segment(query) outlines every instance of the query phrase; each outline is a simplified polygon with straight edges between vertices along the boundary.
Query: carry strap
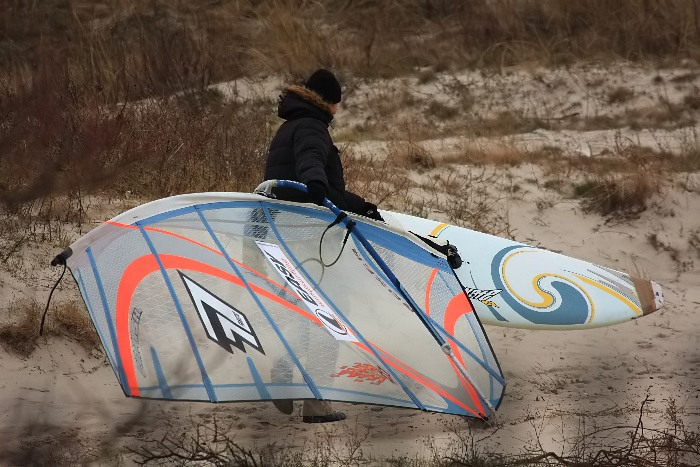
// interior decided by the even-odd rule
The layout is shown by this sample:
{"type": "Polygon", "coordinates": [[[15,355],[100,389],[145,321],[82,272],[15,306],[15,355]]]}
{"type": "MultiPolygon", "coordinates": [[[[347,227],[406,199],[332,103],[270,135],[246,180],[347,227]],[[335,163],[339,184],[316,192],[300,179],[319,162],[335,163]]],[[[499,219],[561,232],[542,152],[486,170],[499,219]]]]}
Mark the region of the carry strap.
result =
{"type": "Polygon", "coordinates": [[[337,263],[343,251],[350,234],[356,224],[355,222],[351,220],[347,222],[347,230],[339,253],[335,260],[329,264],[327,264],[323,261],[322,254],[322,245],[323,239],[328,230],[337,225],[344,219],[347,217],[347,213],[341,212],[332,223],[328,225],[322,234],[319,244],[319,258],[323,266],[330,267],[337,263]]]}

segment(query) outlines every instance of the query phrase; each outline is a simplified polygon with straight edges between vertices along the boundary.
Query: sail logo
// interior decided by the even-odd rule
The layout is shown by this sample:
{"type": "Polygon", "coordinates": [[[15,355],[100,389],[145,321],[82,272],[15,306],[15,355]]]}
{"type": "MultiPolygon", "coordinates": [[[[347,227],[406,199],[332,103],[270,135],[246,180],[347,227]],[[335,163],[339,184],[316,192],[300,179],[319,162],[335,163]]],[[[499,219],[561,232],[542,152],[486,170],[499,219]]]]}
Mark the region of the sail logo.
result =
{"type": "Polygon", "coordinates": [[[192,301],[209,338],[230,353],[234,353],[234,348],[246,353],[246,344],[263,354],[266,354],[254,330],[246,316],[237,309],[219,298],[183,273],[178,271],[192,301]]]}
{"type": "Polygon", "coordinates": [[[329,375],[332,377],[337,377],[346,376],[353,379],[356,382],[368,382],[373,385],[379,385],[388,380],[391,383],[396,384],[390,374],[381,368],[377,366],[367,363],[356,363],[351,367],[344,365],[340,367],[340,371],[337,373],[329,375]]]}
{"type": "Polygon", "coordinates": [[[332,335],[348,335],[349,333],[348,329],[345,326],[334,314],[330,313],[323,309],[318,308],[313,312],[319,319],[325,327],[332,331],[332,335]]]}
{"type": "Polygon", "coordinates": [[[488,306],[497,307],[499,306],[496,303],[491,300],[503,291],[500,289],[490,289],[492,290],[474,289],[466,287],[467,296],[472,300],[477,300],[488,306]]]}
{"type": "Polygon", "coordinates": [[[269,262],[279,273],[290,287],[295,291],[302,300],[306,307],[316,316],[327,331],[337,340],[343,340],[357,342],[357,338],[349,331],[347,326],[314,290],[302,275],[289,260],[278,245],[260,241],[256,241],[256,243],[269,262]]]}

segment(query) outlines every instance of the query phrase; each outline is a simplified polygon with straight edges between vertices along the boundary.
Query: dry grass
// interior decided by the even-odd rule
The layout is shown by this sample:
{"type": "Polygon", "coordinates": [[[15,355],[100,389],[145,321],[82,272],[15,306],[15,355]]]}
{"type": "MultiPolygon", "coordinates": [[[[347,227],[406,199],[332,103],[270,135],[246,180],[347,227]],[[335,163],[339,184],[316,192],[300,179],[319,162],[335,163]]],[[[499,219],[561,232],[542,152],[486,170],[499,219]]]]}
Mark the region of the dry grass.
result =
{"type": "Polygon", "coordinates": [[[465,164],[472,165],[517,166],[523,163],[539,158],[542,152],[534,152],[526,151],[512,144],[507,143],[495,144],[488,146],[468,144],[465,144],[461,154],[443,159],[444,163],[465,164]]]}
{"type": "MultiPolygon", "coordinates": [[[[142,465],[189,465],[198,461],[216,465],[263,466],[292,466],[311,465],[321,467],[336,465],[391,465],[398,467],[490,466],[497,467],[573,465],[591,467],[626,466],[671,467],[690,467],[700,461],[700,434],[696,423],[686,424],[684,410],[671,398],[663,411],[663,423],[652,429],[647,427],[650,410],[648,406],[652,401],[647,397],[638,409],[637,424],[602,424],[591,416],[583,416],[576,435],[563,439],[561,451],[556,453],[544,450],[537,427],[531,443],[524,443],[519,453],[509,456],[484,447],[484,433],[465,426],[463,422],[445,426],[450,445],[437,447],[434,439],[424,440],[428,453],[411,457],[372,457],[363,452],[371,427],[349,423],[326,431],[315,438],[313,444],[292,448],[274,445],[260,445],[249,447],[237,441],[234,427],[216,419],[209,421],[188,420],[183,424],[165,426],[163,434],[147,436],[142,445],[132,451],[135,461],[142,465]]],[[[564,383],[554,382],[554,393],[564,383]]]]}
{"type": "Polygon", "coordinates": [[[344,167],[345,177],[350,190],[357,193],[361,193],[368,201],[383,207],[392,200],[402,196],[410,186],[410,181],[404,169],[398,168],[387,158],[378,159],[358,158],[349,147],[345,146],[341,150],[341,155],[344,167]]]}
{"type": "Polygon", "coordinates": [[[422,170],[431,169],[436,167],[436,162],[432,155],[419,143],[410,140],[406,141],[397,141],[389,143],[387,151],[387,160],[396,167],[407,169],[422,170]]]}
{"type": "MultiPolygon", "coordinates": [[[[7,307],[8,318],[6,324],[0,325],[0,343],[9,350],[23,357],[29,357],[39,345],[40,325],[44,306],[35,300],[25,299],[12,301],[7,307]]],[[[43,335],[50,336],[58,336],[74,340],[90,351],[100,346],[100,340],[92,322],[82,302],[72,300],[53,304],[48,311],[43,335]]]]}
{"type": "MultiPolygon", "coordinates": [[[[687,0],[634,1],[500,0],[473,2],[404,1],[366,2],[292,0],[213,2],[47,0],[43,2],[11,2],[11,8],[0,8],[0,23],[6,27],[0,42],[0,262],[6,265],[31,240],[66,245],[65,222],[82,226],[86,219],[88,195],[101,194],[114,199],[128,194],[144,200],[193,191],[250,191],[260,180],[274,112],[273,101],[226,102],[206,85],[255,74],[299,78],[318,66],[332,67],[344,78],[416,76],[419,83],[437,85],[442,92],[458,97],[456,106],[433,102],[423,108],[427,121],[392,129],[392,119],[407,121],[405,110],[421,103],[403,87],[380,90],[373,112],[378,118],[357,129],[358,136],[377,135],[407,143],[391,143],[388,158],[360,159],[345,148],[343,154],[349,188],[383,207],[421,215],[440,209],[450,223],[512,238],[501,174],[503,167],[547,157],[551,188],[574,193],[573,180],[582,180],[577,192],[585,208],[604,215],[640,213],[663,188],[663,170],[683,172],[700,171],[700,152],[696,137],[677,158],[632,148],[614,148],[610,157],[574,160],[559,153],[528,153],[507,145],[493,149],[467,148],[459,158],[440,160],[418,141],[436,135],[477,104],[467,85],[456,80],[436,82],[437,73],[481,66],[500,71],[517,64],[564,65],[580,59],[650,60],[665,66],[696,58],[700,49],[698,2],[687,0]],[[419,172],[431,181],[419,184],[411,178],[419,172]],[[447,168],[449,175],[435,176],[436,169],[447,168]]],[[[626,427],[628,445],[621,451],[603,443],[609,432],[585,433],[587,443],[574,443],[575,453],[565,458],[541,452],[515,461],[479,455],[469,443],[428,464],[396,460],[395,465],[504,465],[586,462],[590,465],[604,465],[603,460],[629,461],[660,459],[668,465],[690,465],[698,460],[698,434],[671,417],[669,429],[640,433],[640,427],[626,427]]],[[[490,118],[467,118],[462,131],[471,136],[499,136],[545,128],[677,127],[692,123],[700,98],[689,92],[678,105],[664,100],[652,113],[631,110],[618,119],[603,117],[556,122],[507,111],[490,118]]],[[[27,357],[36,349],[42,304],[26,299],[8,305],[8,323],[0,327],[0,343],[11,351],[27,357]]],[[[57,304],[48,312],[47,334],[75,339],[90,350],[99,344],[92,323],[81,304],[70,302],[57,304]]],[[[606,93],[608,104],[626,103],[636,97],[633,91],[622,87],[606,93]]],[[[262,459],[232,443],[224,454],[243,454],[240,463],[262,459]]],[[[302,461],[285,451],[276,454],[288,464],[302,461]]],[[[697,230],[689,233],[690,246],[700,252],[697,230]]],[[[695,79],[692,69],[673,84],[695,79]]],[[[180,446],[161,444],[167,457],[180,446]]],[[[193,444],[196,455],[213,445],[193,444]]],[[[195,431],[204,442],[211,432],[195,431]]],[[[658,238],[648,239],[659,248],[665,248],[658,238]]],[[[172,440],[189,444],[191,436],[172,440]]],[[[318,466],[329,458],[316,458],[318,466]]]]}
{"type": "Polygon", "coordinates": [[[58,303],[49,309],[46,321],[46,331],[47,335],[53,335],[65,337],[75,341],[82,345],[86,350],[90,351],[101,346],[100,340],[90,317],[82,302],[72,301],[58,303]]]}
{"type": "Polygon", "coordinates": [[[23,357],[28,357],[36,348],[38,341],[41,316],[41,309],[39,303],[35,300],[23,300],[13,301],[7,308],[7,313],[9,316],[9,324],[0,325],[0,343],[9,350],[23,357]]]}
{"type": "Polygon", "coordinates": [[[320,64],[360,76],[384,77],[402,75],[420,68],[425,83],[431,76],[425,70],[442,71],[457,67],[491,66],[500,68],[518,63],[567,64],[576,59],[605,58],[676,60],[697,55],[700,43],[697,4],[690,0],[661,0],[652,2],[589,0],[570,2],[565,0],[452,2],[391,0],[377,4],[370,2],[275,0],[260,3],[252,0],[213,3],[200,0],[177,3],[160,0],[145,2],[130,0],[119,2],[72,0],[48,0],[40,4],[17,2],[0,12],[0,20],[6,27],[5,39],[0,44],[0,69],[27,70],[43,56],[53,56],[59,49],[72,73],[81,77],[81,84],[111,102],[192,88],[245,75],[279,73],[299,77],[320,64]]]}
{"type": "Polygon", "coordinates": [[[598,213],[604,216],[615,214],[634,216],[646,210],[649,200],[661,191],[661,186],[658,178],[644,170],[639,170],[631,173],[616,173],[603,175],[599,177],[590,177],[585,183],[575,186],[575,196],[583,198],[582,205],[585,211],[598,213]]]}

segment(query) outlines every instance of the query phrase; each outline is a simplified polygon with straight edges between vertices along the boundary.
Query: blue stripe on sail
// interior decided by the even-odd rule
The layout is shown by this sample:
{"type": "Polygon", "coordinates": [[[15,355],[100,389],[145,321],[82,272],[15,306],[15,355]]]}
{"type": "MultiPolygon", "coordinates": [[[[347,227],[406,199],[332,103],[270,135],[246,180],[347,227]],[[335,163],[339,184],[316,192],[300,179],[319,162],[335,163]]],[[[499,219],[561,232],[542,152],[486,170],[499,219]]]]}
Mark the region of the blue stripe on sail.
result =
{"type": "Polygon", "coordinates": [[[117,343],[116,333],[111,315],[110,314],[105,292],[104,288],[91,247],[88,247],[86,250],[99,293],[106,321],[110,335],[116,364],[117,375],[123,390],[127,396],[131,396],[130,390],[126,382],[127,381],[123,366],[122,360],[117,343]]]}
{"type": "Polygon", "coordinates": [[[272,398],[266,387],[258,370],[257,369],[253,360],[251,357],[247,357],[247,362],[257,389],[260,395],[261,399],[268,400],[272,399],[272,398]]]}
{"type": "MultiPolygon", "coordinates": [[[[348,402],[346,401],[358,402],[354,399],[365,399],[366,403],[375,404],[379,401],[386,401],[387,405],[399,407],[409,407],[410,401],[394,397],[361,391],[330,387],[318,387],[322,390],[331,393],[346,394],[349,396],[356,396],[352,399],[331,398],[328,400],[335,400],[341,402],[348,402]],[[374,402],[367,401],[368,399],[374,402]]],[[[466,415],[467,411],[446,400],[447,407],[441,407],[430,405],[425,405],[426,410],[462,415],[466,415]]],[[[218,390],[233,389],[244,389],[257,388],[257,385],[253,383],[243,383],[239,384],[217,384],[213,386],[218,390]]],[[[188,390],[194,390],[203,388],[202,384],[184,384],[169,386],[171,391],[188,390]]],[[[144,394],[151,392],[156,392],[160,393],[162,389],[160,386],[146,386],[139,388],[145,398],[154,397],[144,394]]],[[[307,385],[300,383],[280,383],[273,386],[286,387],[300,387],[307,388],[307,385]]],[[[236,400],[228,400],[225,402],[248,402],[252,399],[238,399],[236,400]]]]}
{"type": "MultiPolygon", "coordinates": [[[[478,357],[469,349],[457,339],[450,334],[431,317],[428,317],[419,306],[418,309],[444,334],[451,337],[458,346],[465,351],[490,374],[492,378],[496,379],[503,386],[505,382],[502,377],[483,360],[478,357]]],[[[401,293],[392,281],[391,282],[381,269],[376,265],[375,261],[371,260],[369,255],[365,249],[359,249],[364,259],[383,280],[398,293],[401,293]]],[[[481,342],[471,324],[467,320],[479,346],[483,356],[485,356],[481,342]]],[[[444,271],[438,267],[440,273],[440,277],[451,292],[452,288],[442,275],[444,271]]],[[[491,381],[490,388],[491,397],[493,395],[493,384],[491,381]]]]}
{"type": "Polygon", "coordinates": [[[187,322],[181,305],[177,297],[173,286],[152,241],[143,227],[138,221],[136,224],[139,228],[158,264],[165,282],[178,313],[185,332],[193,352],[196,362],[199,367],[203,382],[208,394],[210,401],[215,402],[217,401],[215,392],[205,368],[195,341],[187,322]]]}
{"type": "MultiPolygon", "coordinates": [[[[298,358],[287,340],[282,334],[279,328],[270,314],[258,297],[251,288],[248,282],[233,261],[228,253],[215,234],[209,223],[204,216],[201,208],[197,208],[197,212],[203,224],[221,252],[238,277],[242,280],[250,294],[268,321],[285,348],[287,352],[295,363],[304,377],[305,381],[310,382],[309,387],[316,397],[320,399],[320,395],[312,378],[306,372],[298,358]]],[[[259,203],[256,203],[256,207],[259,207],[259,203]]],[[[255,378],[255,373],[252,377],[255,378]]]]}
{"type": "Polygon", "coordinates": [[[139,220],[136,224],[145,226],[171,219],[177,217],[192,213],[198,210],[212,210],[228,208],[244,208],[259,207],[260,203],[259,201],[222,201],[203,204],[192,205],[161,213],[139,220]]]}
{"type": "MultiPolygon", "coordinates": [[[[92,323],[97,323],[96,314],[97,312],[93,308],[91,301],[87,292],[82,274],[80,270],[78,270],[76,280],[78,283],[80,292],[84,299],[88,311],[92,318],[92,323]]],[[[105,352],[108,358],[113,369],[119,368],[115,361],[115,355],[109,352],[105,352]]],[[[96,325],[95,324],[95,328],[101,341],[104,343],[108,341],[107,340],[104,335],[102,328],[96,325]]]]}
{"type": "Polygon", "coordinates": [[[161,213],[153,215],[149,217],[142,219],[135,223],[135,225],[146,226],[166,220],[177,217],[182,216],[194,212],[195,209],[193,205],[184,207],[161,213]]]}
{"type": "MultiPolygon", "coordinates": [[[[318,219],[324,221],[332,221],[336,218],[331,211],[317,209],[301,204],[277,204],[273,200],[269,201],[222,201],[193,205],[158,214],[139,220],[136,224],[145,226],[194,212],[198,210],[215,210],[229,208],[239,209],[264,206],[266,204],[273,205],[277,209],[318,219]]],[[[427,251],[421,248],[412,248],[408,251],[404,251],[408,241],[392,232],[366,223],[362,223],[362,228],[371,232],[373,242],[387,249],[394,251],[401,251],[402,255],[422,264],[434,266],[435,258],[427,251]]]]}
{"type": "Polygon", "coordinates": [[[163,398],[168,399],[173,399],[173,395],[168,385],[165,375],[163,371],[155,348],[151,347],[150,349],[155,370],[163,398]]]}
{"type": "Polygon", "coordinates": [[[494,378],[501,384],[505,384],[505,380],[488,364],[480,358],[469,349],[451,334],[446,331],[440,324],[430,317],[428,317],[432,324],[443,333],[453,339],[459,348],[463,350],[469,354],[469,356],[481,366],[494,378]]]}
{"type": "Polygon", "coordinates": [[[404,391],[421,410],[426,410],[424,405],[406,385],[402,380],[369,343],[332,301],[305,270],[303,266],[289,248],[287,244],[281,236],[277,228],[272,219],[268,207],[263,207],[264,211],[270,225],[283,248],[295,264],[298,270],[302,271],[306,278],[323,297],[326,301],[339,315],[366,347],[371,350],[377,360],[381,362],[385,368],[394,378],[397,381],[404,391]]]}
{"type": "MultiPolygon", "coordinates": [[[[415,313],[440,346],[442,347],[448,343],[432,324],[430,319],[403,287],[398,279],[359,229],[354,229],[352,233],[369,254],[385,273],[391,282],[409,304],[415,313]]],[[[472,383],[472,385],[476,390],[478,397],[485,402],[488,407],[491,403],[482,395],[480,390],[476,384],[472,383]]],[[[433,261],[430,266],[437,267],[441,264],[433,261]]],[[[465,371],[464,375],[471,383],[471,378],[465,371]]],[[[334,212],[341,213],[337,207],[333,206],[334,212]]],[[[416,247],[411,250],[419,249],[429,254],[426,250],[416,247]]],[[[452,359],[455,364],[458,364],[453,357],[447,357],[452,359]]],[[[347,225],[348,220],[344,218],[343,222],[347,225]]],[[[402,256],[409,257],[402,252],[402,256]]]]}
{"type": "MultiPolygon", "coordinates": [[[[198,210],[215,210],[229,208],[256,208],[266,204],[273,205],[277,209],[318,219],[328,223],[336,218],[331,211],[318,209],[300,204],[278,204],[271,200],[269,201],[221,201],[187,206],[163,213],[153,215],[138,221],[137,224],[145,226],[194,212],[198,210]]],[[[421,248],[413,248],[406,252],[406,239],[382,228],[366,223],[362,223],[362,228],[371,232],[373,242],[392,251],[401,251],[404,256],[422,264],[434,265],[435,259],[429,252],[421,248]]]]}
{"type": "MultiPolygon", "coordinates": [[[[494,400],[494,392],[495,390],[493,382],[494,377],[501,385],[505,385],[505,382],[500,375],[496,376],[490,369],[491,365],[487,363],[488,357],[491,353],[491,349],[486,350],[482,335],[484,334],[483,330],[480,326],[476,330],[471,320],[465,317],[466,322],[470,327],[475,337],[481,353],[484,364],[481,365],[491,374],[490,385],[490,396],[491,400],[494,400]]],[[[440,271],[439,276],[450,292],[454,295],[457,293],[463,293],[467,294],[467,298],[475,312],[476,312],[471,299],[463,288],[458,279],[457,279],[460,286],[460,292],[455,292],[451,286],[449,281],[444,276],[443,271],[440,271]]],[[[464,348],[460,341],[452,336],[460,348],[464,348]]]]}
{"type": "MultiPolygon", "coordinates": [[[[408,249],[405,248],[407,243],[414,244],[402,236],[384,228],[363,222],[360,218],[352,220],[361,226],[362,230],[371,233],[372,241],[377,244],[387,249],[394,251],[400,251],[402,256],[409,258],[422,264],[434,265],[436,258],[427,251],[420,247],[408,249]]],[[[302,215],[316,218],[326,221],[333,221],[337,216],[330,211],[322,210],[311,208],[302,204],[290,205],[276,205],[275,208],[302,215]]],[[[274,201],[265,203],[274,205],[274,201]]]]}

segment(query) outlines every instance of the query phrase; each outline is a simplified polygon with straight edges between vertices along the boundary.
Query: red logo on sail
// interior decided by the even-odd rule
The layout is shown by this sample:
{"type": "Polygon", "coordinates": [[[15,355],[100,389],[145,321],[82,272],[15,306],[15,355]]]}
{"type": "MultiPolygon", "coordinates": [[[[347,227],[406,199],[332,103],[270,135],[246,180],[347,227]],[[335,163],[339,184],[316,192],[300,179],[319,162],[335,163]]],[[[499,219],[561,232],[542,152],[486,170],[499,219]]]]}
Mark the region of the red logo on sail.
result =
{"type": "Polygon", "coordinates": [[[354,379],[355,382],[370,382],[371,384],[378,385],[387,380],[393,383],[395,383],[388,373],[380,368],[370,364],[355,363],[352,367],[345,366],[341,366],[341,371],[335,374],[329,376],[334,377],[347,376],[354,379]]]}

